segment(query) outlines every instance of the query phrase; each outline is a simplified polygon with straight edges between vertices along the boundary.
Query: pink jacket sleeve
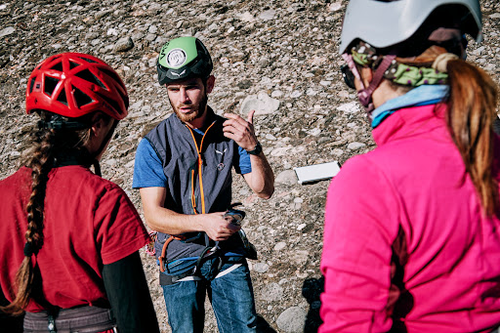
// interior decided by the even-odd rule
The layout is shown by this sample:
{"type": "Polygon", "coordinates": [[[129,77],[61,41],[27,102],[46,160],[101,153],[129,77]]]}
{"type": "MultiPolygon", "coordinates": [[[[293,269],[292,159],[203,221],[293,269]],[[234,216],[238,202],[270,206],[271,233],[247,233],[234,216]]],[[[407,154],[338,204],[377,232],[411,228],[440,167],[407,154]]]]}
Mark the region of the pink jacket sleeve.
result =
{"type": "Polygon", "coordinates": [[[396,238],[399,227],[398,219],[400,208],[397,198],[397,194],[381,170],[364,155],[353,158],[347,162],[336,178],[332,180],[328,191],[325,216],[324,243],[321,265],[321,270],[325,277],[325,292],[321,295],[322,305],[320,313],[324,323],[318,332],[386,332],[390,330],[392,323],[390,315],[395,296],[390,296],[392,244],[396,238]]]}

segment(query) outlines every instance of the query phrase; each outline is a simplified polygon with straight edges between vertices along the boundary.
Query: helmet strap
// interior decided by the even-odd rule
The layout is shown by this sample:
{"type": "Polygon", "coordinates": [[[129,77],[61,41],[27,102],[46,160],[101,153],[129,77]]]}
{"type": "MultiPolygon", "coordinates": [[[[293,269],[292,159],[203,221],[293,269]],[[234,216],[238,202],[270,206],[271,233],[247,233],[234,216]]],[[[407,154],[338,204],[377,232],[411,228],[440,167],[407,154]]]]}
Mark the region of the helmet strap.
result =
{"type": "MultiPolygon", "coordinates": [[[[391,54],[384,56],[383,60],[375,71],[373,78],[368,87],[358,91],[358,97],[360,102],[363,106],[368,114],[369,116],[375,108],[373,104],[372,97],[373,93],[378,87],[384,76],[385,72],[395,60],[396,56],[391,54]]],[[[362,79],[361,82],[364,86],[362,79]]]]}
{"type": "Polygon", "coordinates": [[[64,119],[62,116],[55,114],[49,121],[43,120],[38,121],[37,125],[39,129],[45,129],[66,130],[78,130],[88,128],[89,124],[81,121],[64,119]]]}
{"type": "Polygon", "coordinates": [[[98,156],[103,152],[106,146],[111,139],[118,123],[119,122],[114,119],[110,120],[115,122],[114,123],[112,127],[107,134],[105,138],[102,142],[101,145],[97,151],[93,154],[92,159],[92,164],[94,168],[94,173],[99,176],[101,176],[101,170],[99,162],[96,158],[98,156]]]}
{"type": "Polygon", "coordinates": [[[101,171],[100,165],[98,160],[96,159],[94,159],[92,163],[92,164],[94,168],[94,172],[97,176],[101,177],[102,176],[101,171]]]}

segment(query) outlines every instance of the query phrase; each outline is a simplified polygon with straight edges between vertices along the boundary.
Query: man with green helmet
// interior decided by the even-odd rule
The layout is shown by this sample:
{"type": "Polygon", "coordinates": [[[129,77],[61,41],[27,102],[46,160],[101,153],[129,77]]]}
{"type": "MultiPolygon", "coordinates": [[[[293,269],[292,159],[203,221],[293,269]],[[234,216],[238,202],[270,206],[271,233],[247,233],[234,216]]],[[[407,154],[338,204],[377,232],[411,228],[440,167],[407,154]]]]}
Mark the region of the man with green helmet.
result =
{"type": "Polygon", "coordinates": [[[160,282],[162,286],[170,325],[173,332],[202,332],[204,325],[204,299],[208,293],[221,332],[255,332],[257,320],[251,281],[246,259],[255,255],[240,236],[240,226],[225,214],[231,207],[232,168],[243,176],[250,188],[260,197],[266,199],[274,192],[274,176],[255,134],[253,123],[254,110],[250,112],[246,120],[235,114],[217,115],[207,104],[208,96],[214,88],[215,78],[212,74],[213,64],[209,52],[199,39],[192,37],[181,37],[171,40],[162,47],[157,63],[158,79],[160,84],[165,86],[174,113],[149,132],[139,145],[135,162],[133,187],[140,189],[146,222],[157,233],[155,248],[160,267],[160,282]]]}

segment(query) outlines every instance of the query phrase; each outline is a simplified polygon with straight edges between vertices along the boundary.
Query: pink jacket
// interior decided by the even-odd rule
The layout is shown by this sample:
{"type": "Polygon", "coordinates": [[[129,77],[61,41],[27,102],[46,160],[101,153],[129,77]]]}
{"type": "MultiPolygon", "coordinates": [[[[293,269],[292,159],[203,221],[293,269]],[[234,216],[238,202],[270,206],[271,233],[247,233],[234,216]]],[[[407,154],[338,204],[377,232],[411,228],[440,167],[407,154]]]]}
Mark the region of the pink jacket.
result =
{"type": "Polygon", "coordinates": [[[328,192],[325,217],[324,244],[321,269],[325,277],[325,291],[322,295],[321,316],[324,322],[318,332],[386,332],[390,330],[413,332],[488,332],[500,325],[500,220],[483,216],[480,202],[460,155],[449,134],[444,120],[445,106],[429,105],[398,110],[375,129],[373,135],[378,147],[373,151],[350,159],[332,181],[328,192]]]}

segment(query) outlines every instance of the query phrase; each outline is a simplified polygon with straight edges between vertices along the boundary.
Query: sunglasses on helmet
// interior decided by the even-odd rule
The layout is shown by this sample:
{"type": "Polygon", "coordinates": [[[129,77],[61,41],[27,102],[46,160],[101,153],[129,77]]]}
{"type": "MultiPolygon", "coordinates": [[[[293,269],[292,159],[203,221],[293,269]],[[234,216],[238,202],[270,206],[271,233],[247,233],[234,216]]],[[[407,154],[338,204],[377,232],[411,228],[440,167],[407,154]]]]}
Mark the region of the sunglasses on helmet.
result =
{"type": "Polygon", "coordinates": [[[356,89],[355,86],[354,82],[355,80],[355,76],[351,70],[348,65],[342,65],[340,69],[345,83],[348,87],[352,89],[356,89]]]}

